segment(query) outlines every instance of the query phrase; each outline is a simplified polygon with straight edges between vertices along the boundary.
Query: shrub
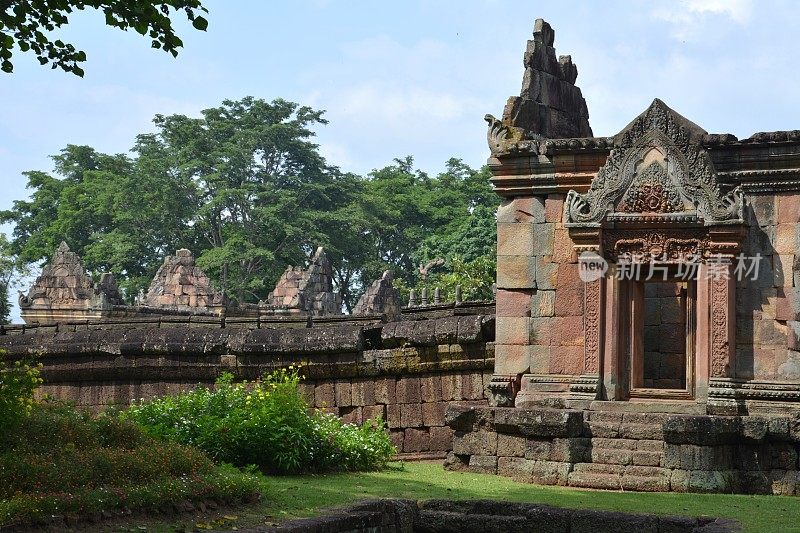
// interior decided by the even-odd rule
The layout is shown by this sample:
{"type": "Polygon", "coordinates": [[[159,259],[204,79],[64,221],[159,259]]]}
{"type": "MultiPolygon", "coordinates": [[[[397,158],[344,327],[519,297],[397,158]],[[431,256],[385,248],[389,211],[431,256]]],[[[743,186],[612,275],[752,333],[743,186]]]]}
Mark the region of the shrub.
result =
{"type": "Polygon", "coordinates": [[[197,446],[218,460],[241,466],[252,464],[267,472],[290,473],[314,471],[375,469],[383,466],[395,453],[381,419],[367,421],[360,426],[343,423],[339,418],[319,412],[312,412],[299,389],[299,371],[290,367],[266,375],[257,382],[233,384],[233,375],[225,374],[217,381],[215,390],[199,387],[192,391],[148,401],[136,402],[119,416],[139,423],[151,435],[197,446]]]}
{"type": "Polygon", "coordinates": [[[185,500],[196,501],[215,500],[226,504],[250,500],[257,495],[260,481],[257,477],[225,465],[216,466],[208,456],[198,449],[149,437],[134,423],[105,416],[93,417],[57,402],[32,405],[25,424],[19,424],[5,436],[5,448],[0,454],[0,526],[48,522],[54,517],[72,516],[85,517],[121,509],[156,509],[185,500]]]}
{"type": "Polygon", "coordinates": [[[30,412],[34,403],[33,392],[41,382],[39,367],[28,361],[11,361],[6,353],[0,349],[0,427],[11,428],[30,412]]]}
{"type": "Polygon", "coordinates": [[[131,509],[157,508],[184,500],[199,501],[211,499],[233,503],[251,499],[258,494],[259,480],[254,475],[242,473],[230,466],[215,466],[211,459],[199,449],[154,439],[132,422],[109,416],[94,417],[63,404],[54,402],[37,403],[32,396],[40,382],[39,367],[24,361],[10,361],[0,353],[0,527],[47,522],[66,515],[81,517],[124,508],[131,509]]]}

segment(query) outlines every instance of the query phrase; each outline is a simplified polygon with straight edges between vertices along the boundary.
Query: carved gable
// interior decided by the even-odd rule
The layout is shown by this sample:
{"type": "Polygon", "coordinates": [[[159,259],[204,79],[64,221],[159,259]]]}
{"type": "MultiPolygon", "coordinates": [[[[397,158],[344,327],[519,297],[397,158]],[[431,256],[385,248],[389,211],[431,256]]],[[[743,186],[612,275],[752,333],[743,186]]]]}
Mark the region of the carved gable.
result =
{"type": "Polygon", "coordinates": [[[701,144],[706,132],[656,99],[650,107],[615,137],[613,149],[606,163],[599,171],[588,192],[582,195],[570,190],[566,205],[567,223],[573,227],[598,226],[605,220],[635,220],[639,218],[697,222],[707,225],[742,223],[743,200],[740,190],[736,189],[727,194],[722,193],[711,159],[701,144]]]}

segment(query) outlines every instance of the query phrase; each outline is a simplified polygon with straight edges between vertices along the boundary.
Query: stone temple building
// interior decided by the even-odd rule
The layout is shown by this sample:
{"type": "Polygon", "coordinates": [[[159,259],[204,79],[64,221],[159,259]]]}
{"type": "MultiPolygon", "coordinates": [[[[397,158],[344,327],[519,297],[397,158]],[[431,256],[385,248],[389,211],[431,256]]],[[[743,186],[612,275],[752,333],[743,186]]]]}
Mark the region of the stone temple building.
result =
{"type": "Polygon", "coordinates": [[[642,490],[701,490],[792,493],[797,482],[800,398],[800,131],[759,132],[743,140],[729,134],[710,134],[657,98],[621,131],[611,137],[592,137],[585,100],[574,84],[578,70],[567,55],[556,61],[553,30],[539,19],[524,58],[525,72],[521,96],[510,99],[501,120],[487,115],[492,183],[503,200],[498,216],[495,371],[490,386],[492,408],[451,408],[451,426],[456,432],[450,467],[499,473],[538,482],[642,490]]]}

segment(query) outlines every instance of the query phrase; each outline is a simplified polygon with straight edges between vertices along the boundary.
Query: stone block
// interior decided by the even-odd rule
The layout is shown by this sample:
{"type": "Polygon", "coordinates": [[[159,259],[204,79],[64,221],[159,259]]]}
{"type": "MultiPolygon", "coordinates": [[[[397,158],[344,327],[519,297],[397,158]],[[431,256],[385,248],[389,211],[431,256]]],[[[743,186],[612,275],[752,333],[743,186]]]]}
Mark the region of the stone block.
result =
{"type": "Polygon", "coordinates": [[[314,394],[314,407],[331,407],[335,405],[334,384],[332,383],[320,383],[315,387],[314,394]]]}
{"type": "Polygon", "coordinates": [[[422,408],[422,404],[417,403],[415,404],[400,404],[401,416],[401,426],[405,428],[422,427],[423,425],[422,408]]]}
{"type": "Polygon", "coordinates": [[[775,287],[792,287],[793,283],[795,256],[790,254],[779,255],[777,254],[772,257],[774,283],[775,287]]]}
{"type": "Polygon", "coordinates": [[[641,451],[633,452],[632,459],[632,465],[653,466],[660,466],[662,459],[662,452],[641,451]]]}
{"type": "Polygon", "coordinates": [[[497,255],[497,287],[507,289],[532,289],[536,288],[536,260],[534,256],[522,255],[497,255]]]}
{"type": "Polygon", "coordinates": [[[551,223],[546,223],[542,224],[536,224],[534,227],[534,242],[532,252],[528,252],[529,254],[539,256],[552,256],[554,250],[555,224],[551,223]]]}
{"type": "Polygon", "coordinates": [[[362,407],[355,406],[351,407],[344,407],[339,409],[339,415],[343,422],[351,424],[360,425],[363,421],[363,414],[362,407]]]}
{"type": "Polygon", "coordinates": [[[337,380],[335,383],[335,405],[338,407],[348,407],[352,406],[352,393],[350,381],[344,380],[337,380]]]}
{"type": "Polygon", "coordinates": [[[526,317],[497,317],[496,321],[495,340],[496,344],[515,345],[513,344],[524,345],[530,344],[531,338],[531,319],[526,317]]]}
{"type": "Polygon", "coordinates": [[[637,449],[637,440],[595,437],[591,439],[591,444],[593,448],[613,449],[633,451],[637,449]]]}
{"type": "Polygon", "coordinates": [[[408,377],[403,377],[397,380],[396,389],[396,398],[397,402],[402,404],[409,403],[422,403],[421,392],[420,378],[410,376],[408,377]]]}
{"type": "Polygon", "coordinates": [[[494,422],[495,410],[485,407],[472,405],[454,404],[448,404],[445,416],[446,425],[457,431],[467,432],[477,428],[483,428],[494,431],[494,422]]]}
{"type": "MultiPolygon", "coordinates": [[[[649,472],[644,472],[640,473],[636,472],[629,474],[627,472],[623,475],[621,483],[623,490],[628,490],[646,492],[668,492],[670,489],[670,480],[671,472],[667,470],[657,469],[653,467],[634,467],[630,469],[643,468],[652,468],[651,475],[645,475],[649,472]]],[[[663,524],[663,518],[658,518],[659,527],[658,531],[672,531],[663,524]]],[[[642,519],[647,520],[651,517],[642,517],[642,519]]]]}
{"type": "MultiPolygon", "coordinates": [[[[497,254],[513,256],[518,255],[522,256],[534,254],[534,225],[527,223],[497,223],[497,254]]],[[[538,232],[536,238],[538,243],[539,236],[538,232]]]]}
{"type": "Polygon", "coordinates": [[[447,402],[436,402],[434,403],[427,403],[421,404],[422,418],[422,424],[425,426],[445,426],[445,414],[447,407],[447,402]]]}
{"type": "Polygon", "coordinates": [[[558,264],[554,262],[552,256],[536,256],[534,259],[536,275],[536,286],[537,290],[555,290],[557,283],[557,268],[558,264]]]}
{"type": "Polygon", "coordinates": [[[787,346],[789,350],[800,351],[800,321],[787,321],[787,346]]]}
{"type": "Polygon", "coordinates": [[[533,290],[514,290],[498,289],[496,295],[496,317],[527,317],[531,316],[531,308],[534,292],[533,290]]]}
{"type": "Polygon", "coordinates": [[[570,263],[577,263],[577,253],[574,247],[574,243],[570,237],[566,229],[556,229],[554,237],[554,245],[552,261],[559,264],[570,263]]]}
{"type": "Polygon", "coordinates": [[[770,443],[768,448],[769,456],[768,462],[771,468],[774,468],[786,470],[796,470],[798,462],[798,453],[794,445],[790,443],[770,443]]]}
{"type": "Polygon", "coordinates": [[[792,496],[797,495],[800,488],[800,472],[796,471],[773,470],[770,474],[771,493],[775,495],[792,496]]]}
{"type": "Polygon", "coordinates": [[[497,219],[498,223],[536,223],[545,222],[545,208],[543,199],[534,197],[527,197],[525,198],[516,198],[512,200],[504,200],[498,208],[497,213],[497,219]]]}
{"type": "Polygon", "coordinates": [[[448,427],[429,427],[430,443],[430,451],[451,451],[453,444],[453,430],[448,427]]]}
{"type": "Polygon", "coordinates": [[[439,318],[434,321],[434,332],[437,344],[442,345],[448,345],[458,343],[458,329],[459,317],[453,316],[439,318]]]}
{"type": "Polygon", "coordinates": [[[530,319],[530,337],[529,342],[541,345],[552,345],[554,338],[554,324],[556,323],[557,319],[550,317],[539,317],[530,319]]]}
{"type": "Polygon", "coordinates": [[[550,369],[551,346],[544,346],[536,344],[527,347],[530,373],[548,373],[550,369]]]}
{"type": "Polygon", "coordinates": [[[509,477],[521,482],[531,482],[531,478],[535,463],[533,460],[515,457],[499,457],[498,460],[497,474],[504,476],[509,477]]]}
{"type": "Polygon", "coordinates": [[[430,450],[430,436],[427,430],[419,429],[409,428],[404,431],[405,435],[403,445],[403,452],[408,453],[416,453],[430,450]]]}
{"type": "Polygon", "coordinates": [[[458,431],[454,432],[453,443],[453,453],[460,455],[496,455],[497,449],[497,433],[490,431],[478,430],[480,431],[471,431],[466,433],[458,431]]]}
{"type": "Polygon", "coordinates": [[[783,321],[800,321],[800,287],[791,288],[787,287],[782,287],[777,289],[777,296],[775,304],[775,319],[783,321]]]}
{"type": "Polygon", "coordinates": [[[583,346],[584,342],[584,320],[582,316],[558,316],[549,320],[552,328],[551,340],[550,344],[553,346],[583,346]]]}
{"type": "Polygon", "coordinates": [[[581,346],[560,346],[558,347],[551,347],[550,358],[550,373],[560,375],[581,375],[584,370],[584,348],[581,346]]]}
{"type": "Polygon", "coordinates": [[[495,344],[495,372],[499,374],[520,374],[527,373],[530,368],[530,352],[527,346],[519,345],[511,345],[495,344]]]}
{"type": "Polygon", "coordinates": [[[795,192],[781,194],[776,196],[777,204],[777,222],[779,225],[786,224],[792,224],[800,222],[800,196],[795,192]]]}
{"type": "Polygon", "coordinates": [[[386,420],[386,407],[383,405],[370,405],[362,407],[363,420],[376,420],[379,418],[385,422],[386,420]]]}
{"type": "Polygon", "coordinates": [[[524,451],[524,457],[528,459],[541,460],[549,460],[553,446],[553,440],[550,439],[529,438],[525,440],[524,451]]]}
{"type": "Polygon", "coordinates": [[[770,194],[753,194],[748,197],[753,209],[756,220],[759,226],[772,226],[777,223],[775,197],[770,194]]]}
{"type": "Polygon", "coordinates": [[[577,437],[581,436],[583,428],[583,417],[582,412],[578,411],[559,409],[533,409],[499,408],[494,411],[494,424],[499,432],[511,434],[521,434],[528,437],[537,438],[556,438],[577,437]]]}
{"type": "Polygon", "coordinates": [[[420,377],[420,382],[422,401],[425,402],[438,402],[442,400],[442,389],[441,380],[439,375],[428,375],[420,377]]]}
{"type": "Polygon", "coordinates": [[[550,461],[535,461],[533,465],[530,480],[533,483],[551,485],[560,485],[564,486],[568,484],[568,478],[572,467],[572,463],[566,463],[550,461]]]}
{"type": "Polygon", "coordinates": [[[783,255],[795,254],[798,250],[798,230],[799,224],[780,224],[776,227],[775,234],[775,239],[774,248],[777,253],[783,255]]]}
{"type": "Polygon", "coordinates": [[[553,439],[549,460],[559,462],[575,463],[588,462],[592,460],[593,454],[593,450],[591,446],[591,439],[587,438],[576,438],[557,438],[553,439]]]}
{"type": "Polygon", "coordinates": [[[735,417],[676,415],[667,417],[662,426],[665,442],[677,444],[693,444],[708,446],[739,442],[741,424],[739,419],[735,417]]]}
{"type": "Polygon", "coordinates": [[[590,451],[590,460],[585,462],[603,464],[626,465],[632,464],[632,460],[634,452],[629,450],[617,449],[591,448],[590,451]]]}
{"type": "Polygon", "coordinates": [[[584,309],[584,292],[583,288],[576,289],[572,288],[564,289],[559,288],[556,292],[555,297],[555,316],[582,316],[584,309]]]}
{"type": "Polygon", "coordinates": [[[498,457],[491,455],[472,455],[469,460],[469,470],[473,472],[489,474],[497,474],[497,467],[498,457]]]}
{"type": "Polygon", "coordinates": [[[565,195],[550,194],[545,200],[545,221],[554,223],[558,222],[562,222],[563,210],[565,195]]]}
{"type": "Polygon", "coordinates": [[[531,317],[551,317],[555,315],[555,290],[542,290],[540,289],[535,292],[532,297],[531,308],[531,317]]]}
{"type": "Polygon", "coordinates": [[[355,406],[375,405],[375,382],[371,379],[355,379],[352,383],[351,390],[352,404],[355,406]]]}
{"type": "Polygon", "coordinates": [[[504,457],[525,457],[526,441],[525,437],[516,435],[498,434],[497,441],[497,455],[504,457]]]}
{"type": "Polygon", "coordinates": [[[403,451],[403,449],[405,432],[402,429],[398,430],[390,430],[390,439],[393,445],[399,453],[403,451]]]}
{"type": "Polygon", "coordinates": [[[446,374],[440,376],[442,387],[442,399],[445,401],[456,401],[465,399],[462,394],[462,376],[459,374],[446,374]]]}
{"type": "Polygon", "coordinates": [[[403,427],[401,420],[401,406],[398,404],[391,404],[386,406],[386,417],[387,426],[391,429],[395,429],[403,427]]]}

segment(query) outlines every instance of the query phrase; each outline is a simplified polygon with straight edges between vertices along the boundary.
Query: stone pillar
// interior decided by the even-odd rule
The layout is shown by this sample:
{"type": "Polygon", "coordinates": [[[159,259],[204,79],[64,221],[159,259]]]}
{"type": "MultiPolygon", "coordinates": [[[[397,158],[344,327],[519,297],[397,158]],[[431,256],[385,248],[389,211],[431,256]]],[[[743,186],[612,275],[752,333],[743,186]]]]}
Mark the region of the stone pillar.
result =
{"type": "Polygon", "coordinates": [[[583,375],[573,380],[570,386],[570,398],[575,399],[594,400],[598,398],[600,378],[600,372],[602,357],[604,323],[603,325],[605,285],[606,281],[603,277],[584,284],[584,364],[583,375]]]}
{"type": "MultiPolygon", "coordinates": [[[[735,359],[736,317],[735,303],[736,299],[735,289],[736,285],[733,262],[727,258],[719,265],[715,265],[712,274],[706,282],[709,302],[708,339],[709,358],[708,363],[708,387],[713,386],[713,381],[718,380],[726,381],[734,376],[736,363],[735,359]]],[[[715,414],[732,415],[739,414],[743,406],[735,398],[725,397],[714,397],[709,393],[708,404],[709,412],[715,414]]]]}

